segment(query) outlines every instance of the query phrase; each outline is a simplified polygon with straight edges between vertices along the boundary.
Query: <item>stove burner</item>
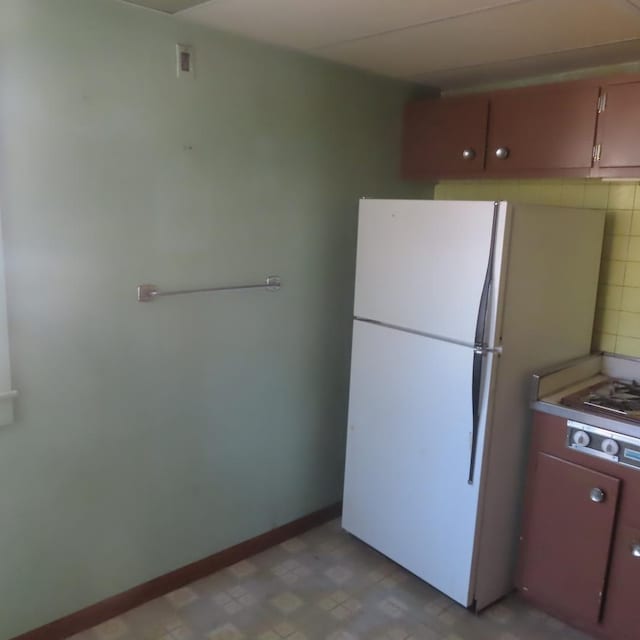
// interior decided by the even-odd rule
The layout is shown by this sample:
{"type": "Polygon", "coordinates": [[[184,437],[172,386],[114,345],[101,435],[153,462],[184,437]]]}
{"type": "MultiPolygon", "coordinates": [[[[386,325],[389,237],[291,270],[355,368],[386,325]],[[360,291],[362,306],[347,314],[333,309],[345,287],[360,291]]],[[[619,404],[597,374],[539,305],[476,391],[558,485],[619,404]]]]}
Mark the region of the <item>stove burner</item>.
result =
{"type": "Polygon", "coordinates": [[[628,381],[616,380],[612,380],[610,387],[610,393],[615,395],[620,394],[624,394],[638,398],[640,398],[640,384],[634,380],[628,381]]]}
{"type": "Polygon", "coordinates": [[[591,389],[585,394],[585,390],[566,397],[561,400],[563,404],[577,408],[588,408],[593,411],[612,414],[636,421],[640,421],[640,383],[634,380],[629,381],[623,380],[613,380],[591,389]]]}

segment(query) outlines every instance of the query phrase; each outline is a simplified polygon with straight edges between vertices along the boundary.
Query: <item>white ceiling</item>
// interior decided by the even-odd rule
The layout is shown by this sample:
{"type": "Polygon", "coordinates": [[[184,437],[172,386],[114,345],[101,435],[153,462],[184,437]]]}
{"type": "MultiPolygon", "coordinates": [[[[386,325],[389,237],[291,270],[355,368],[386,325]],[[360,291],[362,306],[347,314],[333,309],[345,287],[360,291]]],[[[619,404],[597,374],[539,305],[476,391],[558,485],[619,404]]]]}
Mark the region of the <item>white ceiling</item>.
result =
{"type": "Polygon", "coordinates": [[[134,3],[173,13],[184,19],[314,55],[384,75],[412,80],[446,89],[511,79],[525,75],[535,75],[630,61],[640,61],[640,0],[207,0],[127,0],[134,3]]]}

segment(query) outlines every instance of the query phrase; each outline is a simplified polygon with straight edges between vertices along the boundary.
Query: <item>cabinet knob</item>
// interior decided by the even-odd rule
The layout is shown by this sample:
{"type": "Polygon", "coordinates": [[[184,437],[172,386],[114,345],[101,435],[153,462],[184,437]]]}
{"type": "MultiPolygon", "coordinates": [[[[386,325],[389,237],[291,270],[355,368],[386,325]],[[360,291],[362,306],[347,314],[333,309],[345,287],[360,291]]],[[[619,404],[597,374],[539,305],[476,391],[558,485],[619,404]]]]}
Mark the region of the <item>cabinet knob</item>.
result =
{"type": "Polygon", "coordinates": [[[495,152],[495,156],[499,159],[504,159],[508,158],[510,152],[508,148],[506,147],[498,147],[495,152]]]}
{"type": "Polygon", "coordinates": [[[476,153],[474,149],[472,148],[465,148],[462,153],[462,158],[466,160],[472,160],[476,157],[476,153]]]}
{"type": "Polygon", "coordinates": [[[606,495],[602,489],[598,488],[593,488],[590,493],[590,500],[596,503],[600,503],[604,502],[606,495]]]}
{"type": "Polygon", "coordinates": [[[636,558],[640,558],[640,543],[636,543],[632,544],[631,549],[632,556],[636,558]]]}

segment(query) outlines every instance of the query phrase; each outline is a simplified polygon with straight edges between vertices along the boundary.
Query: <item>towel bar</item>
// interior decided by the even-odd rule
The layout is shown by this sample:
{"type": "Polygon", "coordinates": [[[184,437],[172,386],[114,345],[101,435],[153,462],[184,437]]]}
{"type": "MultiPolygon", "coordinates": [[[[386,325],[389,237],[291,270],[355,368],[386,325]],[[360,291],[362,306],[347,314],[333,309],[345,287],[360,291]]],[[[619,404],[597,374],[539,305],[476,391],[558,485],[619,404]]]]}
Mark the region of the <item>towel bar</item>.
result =
{"type": "Polygon", "coordinates": [[[236,291],[250,289],[265,289],[271,291],[278,291],[281,287],[281,278],[278,276],[268,276],[264,283],[256,284],[240,285],[193,289],[169,291],[160,291],[155,285],[149,284],[138,285],[138,302],[147,302],[159,297],[170,296],[194,293],[228,291],[236,291]]]}

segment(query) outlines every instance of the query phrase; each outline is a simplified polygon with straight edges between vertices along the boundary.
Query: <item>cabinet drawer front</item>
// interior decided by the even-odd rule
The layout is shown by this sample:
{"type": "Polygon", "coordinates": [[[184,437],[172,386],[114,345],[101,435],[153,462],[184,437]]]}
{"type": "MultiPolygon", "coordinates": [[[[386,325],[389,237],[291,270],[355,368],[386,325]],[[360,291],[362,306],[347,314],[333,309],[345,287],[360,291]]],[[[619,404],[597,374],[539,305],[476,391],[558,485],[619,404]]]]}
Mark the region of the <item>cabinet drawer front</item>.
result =
{"type": "Polygon", "coordinates": [[[577,622],[596,623],[599,619],[610,548],[610,543],[616,512],[620,480],[539,452],[535,472],[528,488],[526,516],[522,541],[519,586],[532,599],[560,615],[577,622]]]}
{"type": "Polygon", "coordinates": [[[617,530],[613,548],[611,565],[604,609],[603,624],[613,637],[631,640],[637,640],[640,628],[640,607],[638,598],[640,593],[640,529],[620,524],[617,530]]]}

